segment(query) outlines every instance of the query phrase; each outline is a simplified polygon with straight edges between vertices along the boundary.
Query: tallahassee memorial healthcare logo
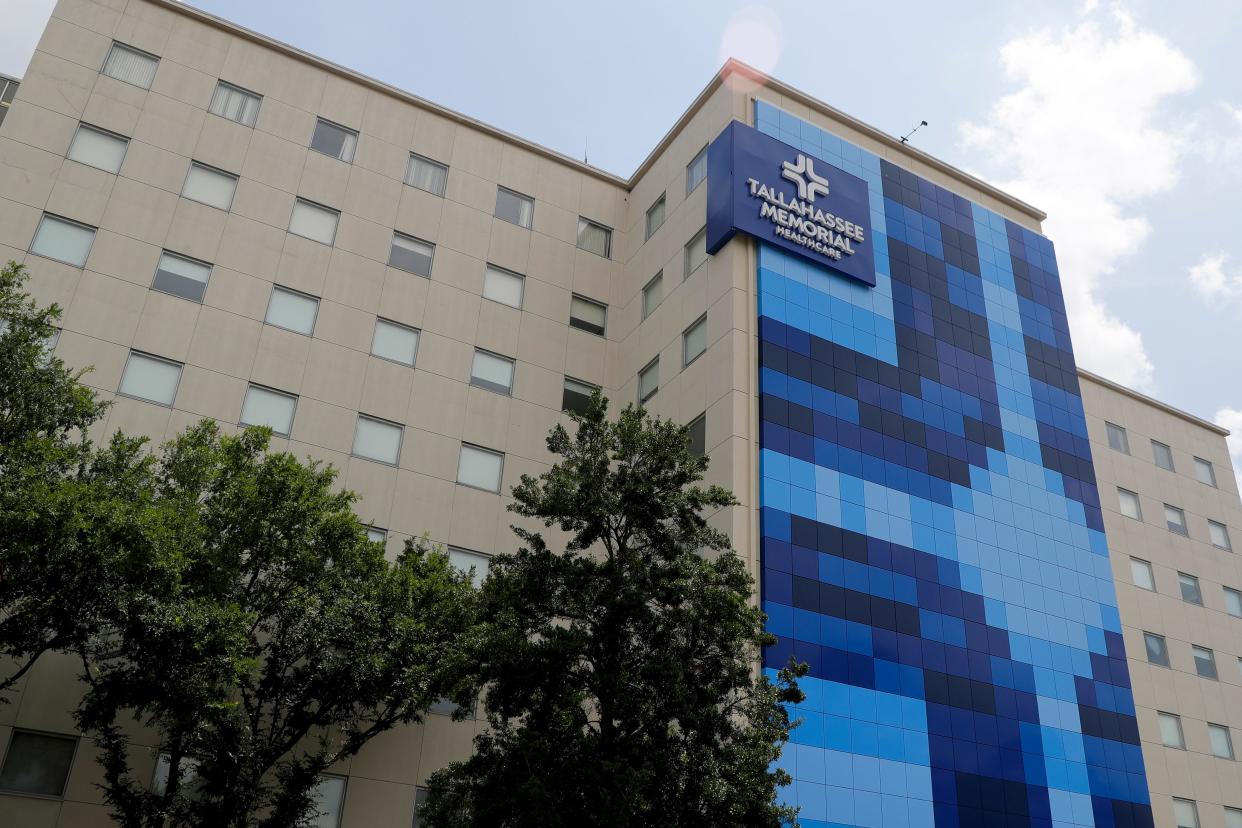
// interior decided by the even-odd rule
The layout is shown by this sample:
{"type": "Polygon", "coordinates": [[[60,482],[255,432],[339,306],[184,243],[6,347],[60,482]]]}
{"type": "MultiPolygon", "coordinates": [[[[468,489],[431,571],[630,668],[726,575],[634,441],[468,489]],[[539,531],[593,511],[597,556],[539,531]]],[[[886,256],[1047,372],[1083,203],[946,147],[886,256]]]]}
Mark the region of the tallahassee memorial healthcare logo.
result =
{"type": "Polygon", "coordinates": [[[874,257],[869,243],[870,225],[869,197],[865,181],[734,120],[708,149],[708,253],[714,253],[738,231],[777,245],[874,287],[874,257]]]}

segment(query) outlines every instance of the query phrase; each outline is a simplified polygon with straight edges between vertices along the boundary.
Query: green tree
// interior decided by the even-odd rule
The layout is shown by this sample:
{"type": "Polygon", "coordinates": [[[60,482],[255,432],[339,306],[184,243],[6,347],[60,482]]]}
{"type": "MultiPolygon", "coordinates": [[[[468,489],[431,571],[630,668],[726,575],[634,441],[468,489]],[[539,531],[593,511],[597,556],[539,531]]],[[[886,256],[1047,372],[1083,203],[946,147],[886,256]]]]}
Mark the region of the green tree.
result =
{"type": "Polygon", "coordinates": [[[709,527],[704,516],[736,502],[724,488],[698,486],[708,461],[689,452],[686,429],[628,406],[614,423],[606,418],[606,403],[598,393],[572,435],[557,425],[546,442],[559,461],[537,479],[523,476],[511,511],[567,534],[564,550],[554,551],[540,532],[514,527],[523,547],[514,555],[495,558],[481,594],[481,616],[487,629],[478,656],[488,711],[488,731],[476,738],[476,754],[432,775],[423,823],[436,828],[558,826],[775,827],[795,820],[794,810],[777,805],[776,790],[791,780],[774,765],[791,728],[784,704],[803,698],[795,682],[806,666],[790,665],[773,682],[756,671],[760,649],[774,641],[752,601],[754,582],[724,533],[709,527]]]}
{"type": "Polygon", "coordinates": [[[268,451],[269,430],[251,428],[236,436],[223,436],[206,420],[164,446],[155,471],[155,544],[167,566],[153,591],[134,583],[112,626],[81,649],[83,676],[88,688],[77,714],[79,726],[95,737],[104,771],[103,791],[117,821],[124,826],[293,826],[312,816],[318,776],[383,731],[415,719],[440,697],[469,698],[464,641],[473,629],[474,593],[469,581],[424,542],[410,542],[394,562],[386,559],[382,544],[370,541],[353,510],[355,494],[336,490],[334,469],[268,451]],[[152,740],[166,758],[170,774],[162,790],[152,790],[135,770],[152,740]]]}

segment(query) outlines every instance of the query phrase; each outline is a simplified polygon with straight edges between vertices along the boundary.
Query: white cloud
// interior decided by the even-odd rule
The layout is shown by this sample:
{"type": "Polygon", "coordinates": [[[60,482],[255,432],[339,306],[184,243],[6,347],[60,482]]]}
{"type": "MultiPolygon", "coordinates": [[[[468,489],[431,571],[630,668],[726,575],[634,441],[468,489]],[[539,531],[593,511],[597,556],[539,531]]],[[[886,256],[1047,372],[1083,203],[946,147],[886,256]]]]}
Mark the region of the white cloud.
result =
{"type": "Polygon", "coordinates": [[[1214,254],[1205,254],[1197,264],[1190,267],[1188,272],[1191,283],[1196,292],[1206,300],[1219,302],[1236,300],[1242,297],[1242,268],[1232,268],[1226,271],[1226,265],[1229,260],[1228,254],[1222,252],[1214,254]]]}
{"type": "Polygon", "coordinates": [[[1239,485],[1239,490],[1242,491],[1242,410],[1224,408],[1217,412],[1214,419],[1216,424],[1231,431],[1230,435],[1227,439],[1234,469],[1239,485]]]}
{"type": "Polygon", "coordinates": [[[1198,81],[1193,62],[1156,32],[1143,29],[1117,4],[1103,9],[1089,2],[1074,25],[1059,30],[1041,29],[1011,40],[1000,50],[1005,75],[1019,87],[997,101],[982,122],[962,125],[961,133],[965,146],[979,150],[998,175],[991,176],[1001,187],[1049,212],[1043,229],[1055,243],[1070,323],[1081,363],[1115,380],[1142,389],[1151,389],[1154,372],[1139,333],[1107,309],[1098,292],[1152,232],[1139,209],[1143,200],[1172,188],[1177,179],[1180,163],[1189,148],[1182,136],[1169,128],[1160,108],[1171,98],[1191,90],[1198,81]]]}
{"type": "Polygon", "coordinates": [[[0,73],[22,77],[34,52],[39,38],[51,15],[56,0],[4,0],[3,23],[0,27],[0,73]]]}

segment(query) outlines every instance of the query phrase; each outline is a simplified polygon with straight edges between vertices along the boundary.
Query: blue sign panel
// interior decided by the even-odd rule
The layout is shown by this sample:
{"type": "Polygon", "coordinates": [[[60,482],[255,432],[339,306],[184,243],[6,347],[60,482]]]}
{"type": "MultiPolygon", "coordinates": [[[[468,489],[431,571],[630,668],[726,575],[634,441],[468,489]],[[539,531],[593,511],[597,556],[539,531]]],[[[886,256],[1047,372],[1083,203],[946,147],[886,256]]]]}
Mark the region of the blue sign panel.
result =
{"type": "Polygon", "coordinates": [[[874,287],[876,283],[868,190],[866,181],[742,123],[734,120],[708,148],[708,191],[707,252],[714,255],[738,230],[874,287]]]}

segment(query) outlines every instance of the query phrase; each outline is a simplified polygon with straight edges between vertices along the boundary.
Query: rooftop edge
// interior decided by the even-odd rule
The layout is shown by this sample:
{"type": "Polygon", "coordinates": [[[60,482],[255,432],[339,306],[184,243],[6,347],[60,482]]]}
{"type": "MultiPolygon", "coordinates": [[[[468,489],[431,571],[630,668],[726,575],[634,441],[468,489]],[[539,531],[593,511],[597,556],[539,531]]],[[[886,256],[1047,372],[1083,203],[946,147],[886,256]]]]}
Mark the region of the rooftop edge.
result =
{"type": "Polygon", "coordinates": [[[1104,387],[1156,408],[1160,410],[1225,437],[1231,434],[1229,430],[1210,421],[1204,419],[1101,376],[1079,366],[1078,371],[1079,376],[1104,387]]]}

